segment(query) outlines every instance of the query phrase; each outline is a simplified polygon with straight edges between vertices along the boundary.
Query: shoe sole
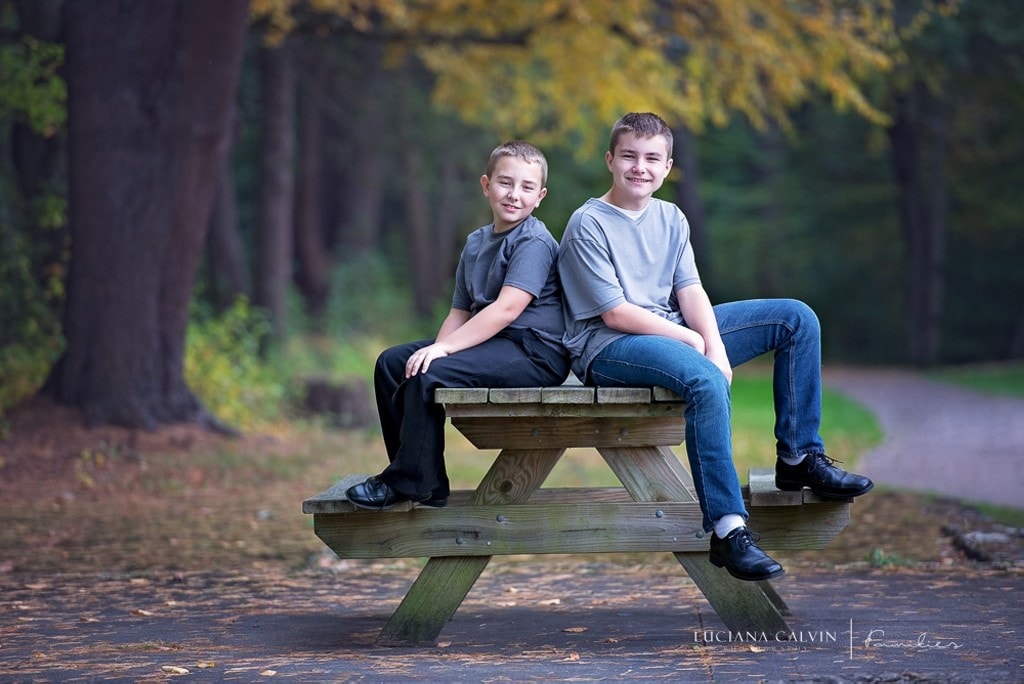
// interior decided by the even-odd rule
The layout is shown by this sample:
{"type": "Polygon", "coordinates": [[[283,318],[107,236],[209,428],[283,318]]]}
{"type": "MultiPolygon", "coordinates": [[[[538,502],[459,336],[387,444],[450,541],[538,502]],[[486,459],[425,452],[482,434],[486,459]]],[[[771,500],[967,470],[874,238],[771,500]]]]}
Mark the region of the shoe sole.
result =
{"type": "Polygon", "coordinates": [[[819,496],[826,499],[833,500],[844,500],[857,497],[867,493],[873,489],[873,482],[861,490],[852,493],[848,492],[838,492],[818,489],[796,482],[788,482],[776,480],[775,483],[776,488],[782,491],[798,491],[806,487],[819,496]]]}
{"type": "Polygon", "coordinates": [[[781,568],[777,571],[766,575],[756,576],[746,576],[733,570],[723,561],[713,556],[709,556],[710,563],[715,566],[721,568],[725,568],[730,575],[735,578],[744,581],[763,581],[773,579],[785,575],[785,569],[781,568]]]}
{"type": "Polygon", "coordinates": [[[348,498],[349,503],[350,503],[357,508],[364,510],[375,511],[382,511],[390,509],[409,500],[407,499],[392,502],[385,505],[375,504],[365,504],[348,498]]]}
{"type": "MultiPolygon", "coordinates": [[[[411,500],[407,499],[401,501],[397,501],[384,506],[363,504],[348,498],[349,503],[362,510],[379,511],[387,510],[411,500]]],[[[444,508],[447,504],[447,499],[433,499],[416,503],[417,506],[424,506],[432,508],[444,508]]]]}

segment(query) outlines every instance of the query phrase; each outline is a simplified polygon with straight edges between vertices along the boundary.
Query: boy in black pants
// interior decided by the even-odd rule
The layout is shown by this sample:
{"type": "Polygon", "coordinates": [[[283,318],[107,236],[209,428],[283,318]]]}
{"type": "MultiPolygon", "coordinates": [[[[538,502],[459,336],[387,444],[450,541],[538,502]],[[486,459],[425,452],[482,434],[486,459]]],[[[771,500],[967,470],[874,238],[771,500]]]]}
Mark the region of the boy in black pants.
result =
{"type": "Polygon", "coordinates": [[[444,461],[445,412],[433,399],[437,387],[499,387],[560,385],[569,373],[569,358],[561,343],[564,321],[556,268],[558,245],[541,221],[531,215],[546,194],[547,162],[540,150],[525,142],[510,141],[493,150],[480,184],[493,210],[493,222],[470,233],[459,261],[451,310],[434,338],[389,348],[379,356],[375,369],[375,389],[379,415],[390,464],[382,473],[348,489],[345,496],[357,507],[380,511],[407,500],[436,507],[444,506],[450,491],[444,461]]]}

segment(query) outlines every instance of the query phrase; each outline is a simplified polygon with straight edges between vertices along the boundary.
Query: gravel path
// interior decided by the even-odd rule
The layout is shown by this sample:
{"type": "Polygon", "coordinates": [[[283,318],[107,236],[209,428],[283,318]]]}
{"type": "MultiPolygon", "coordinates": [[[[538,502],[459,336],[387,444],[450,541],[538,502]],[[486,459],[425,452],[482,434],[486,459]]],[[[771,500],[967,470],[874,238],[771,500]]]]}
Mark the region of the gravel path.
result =
{"type": "Polygon", "coordinates": [[[914,372],[894,369],[852,368],[826,368],[823,377],[826,386],[863,404],[876,415],[885,434],[883,443],[862,455],[856,469],[880,485],[940,493],[970,501],[986,502],[1024,508],[1024,399],[992,396],[932,381],[914,372]]]}

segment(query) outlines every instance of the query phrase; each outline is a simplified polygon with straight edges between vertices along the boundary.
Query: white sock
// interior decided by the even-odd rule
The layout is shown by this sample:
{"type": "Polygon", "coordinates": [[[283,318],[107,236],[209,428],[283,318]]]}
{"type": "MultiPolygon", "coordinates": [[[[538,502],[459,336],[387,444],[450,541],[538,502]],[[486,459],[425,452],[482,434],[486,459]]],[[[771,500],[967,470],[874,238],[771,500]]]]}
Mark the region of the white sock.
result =
{"type": "Polygon", "coordinates": [[[793,466],[797,465],[803,461],[806,455],[801,454],[799,455],[779,455],[779,459],[783,461],[787,465],[793,466]]]}
{"type": "Polygon", "coordinates": [[[740,514],[726,514],[717,521],[714,526],[714,533],[719,539],[723,539],[734,530],[745,525],[745,520],[740,514]]]}

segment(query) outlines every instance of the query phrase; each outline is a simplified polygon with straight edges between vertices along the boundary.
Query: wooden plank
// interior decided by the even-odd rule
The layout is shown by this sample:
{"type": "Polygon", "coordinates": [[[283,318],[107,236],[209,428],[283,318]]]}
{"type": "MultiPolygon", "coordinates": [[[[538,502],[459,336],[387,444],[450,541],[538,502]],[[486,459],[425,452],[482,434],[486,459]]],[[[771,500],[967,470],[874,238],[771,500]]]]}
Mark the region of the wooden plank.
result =
{"type": "Polygon", "coordinates": [[[489,392],[488,388],[439,388],[435,390],[435,403],[450,404],[462,404],[487,403],[489,392]]]}
{"type": "Polygon", "coordinates": [[[452,423],[472,444],[482,449],[510,447],[519,448],[617,447],[653,445],[678,445],[685,438],[685,425],[679,421],[668,421],[661,417],[609,417],[605,418],[561,417],[522,417],[518,420],[498,420],[487,418],[452,416],[452,423]]]}
{"type": "Polygon", "coordinates": [[[376,642],[380,646],[420,646],[433,644],[490,560],[490,556],[480,557],[448,558],[431,558],[427,563],[398,607],[384,626],[376,642]]]}
{"type": "Polygon", "coordinates": [[[692,481],[674,453],[669,449],[650,446],[637,448],[598,448],[599,452],[625,487],[637,501],[662,501],[695,502],[696,498],[688,486],[692,481]]]}
{"type": "Polygon", "coordinates": [[[777,489],[774,482],[775,474],[774,469],[763,468],[748,470],[749,496],[751,505],[768,506],[800,506],[803,502],[803,495],[801,490],[791,491],[785,491],[777,489]]]}
{"type": "Polygon", "coordinates": [[[749,490],[749,498],[751,505],[765,506],[778,505],[793,505],[843,502],[852,503],[853,499],[836,500],[822,497],[807,488],[792,491],[780,490],[775,487],[774,476],[774,469],[750,469],[748,473],[749,490]]]}
{"type": "Polygon", "coordinates": [[[574,386],[563,385],[556,387],[547,387],[542,389],[542,402],[546,404],[593,404],[595,395],[594,388],[580,385],[574,386]]]}
{"type": "Polygon", "coordinates": [[[446,415],[451,418],[462,417],[509,419],[533,417],[597,418],[650,416],[683,423],[683,405],[676,403],[608,404],[542,403],[481,403],[445,404],[446,415]]]}
{"type": "MultiPolygon", "coordinates": [[[[359,510],[349,502],[345,496],[345,491],[350,487],[366,480],[371,475],[365,474],[353,474],[344,478],[322,493],[303,501],[302,508],[303,513],[308,514],[335,513],[344,513],[359,510]]],[[[410,501],[396,506],[391,510],[398,512],[411,510],[413,505],[410,501]]]]}
{"type": "Polygon", "coordinates": [[[717,568],[711,564],[706,553],[678,553],[674,556],[684,568],[692,581],[696,584],[724,624],[732,632],[764,632],[770,634],[787,633],[791,631],[778,606],[764,591],[762,582],[740,581],[728,574],[724,568],[717,568]]]}
{"type": "MultiPolygon", "coordinates": [[[[377,643],[383,645],[410,645],[430,643],[435,640],[461,603],[491,558],[487,556],[459,557],[434,557],[429,560],[399,606],[383,628],[377,643]]],[[[563,449],[534,450],[517,450],[505,449],[500,453],[470,499],[470,504],[479,505],[499,503],[510,504],[524,503],[544,481],[564,451],[563,449]]]]}
{"type": "MultiPolygon", "coordinates": [[[[674,553],[674,555],[729,629],[735,631],[762,629],[773,633],[781,630],[790,631],[779,608],[756,582],[744,582],[731,577],[727,572],[711,565],[706,552],[674,553]]],[[[666,449],[598,449],[636,501],[650,501],[662,498],[677,501],[692,501],[693,495],[677,472],[678,466],[672,462],[673,453],[666,449]]],[[[787,508],[773,508],[772,511],[791,510],[787,508]]]]}
{"type": "MultiPolygon", "coordinates": [[[[530,503],[518,505],[450,506],[439,510],[423,506],[402,514],[367,512],[340,514],[319,514],[314,517],[314,532],[341,558],[395,558],[445,556],[707,551],[710,536],[702,531],[702,517],[698,503],[659,502],[530,503]]],[[[802,550],[824,548],[850,522],[849,504],[809,505],[802,510],[784,506],[751,509],[750,526],[759,536],[762,548],[776,550],[802,550]]]]}
{"type": "Polygon", "coordinates": [[[656,387],[653,388],[652,393],[653,400],[657,402],[684,402],[683,398],[673,391],[663,387],[656,387]]]}
{"type": "Polygon", "coordinates": [[[502,404],[525,403],[540,403],[542,395],[542,388],[538,387],[531,388],[491,388],[488,395],[488,399],[489,403],[502,404]]]}
{"type": "Polygon", "coordinates": [[[471,498],[470,503],[475,505],[496,504],[518,504],[527,502],[534,492],[538,490],[564,452],[565,448],[543,449],[505,449],[500,452],[471,498]]]}
{"type": "Polygon", "coordinates": [[[600,404],[604,403],[611,404],[627,404],[631,403],[646,404],[651,403],[651,388],[602,387],[598,387],[596,391],[596,401],[600,404]]]}
{"type": "MultiPolygon", "coordinates": [[[[598,503],[602,502],[619,503],[632,501],[632,497],[621,487],[593,487],[591,488],[540,488],[534,491],[529,499],[529,503],[568,503],[585,502],[598,503]]],[[[470,497],[475,493],[471,490],[453,490],[448,500],[448,507],[469,505],[470,497]]]]}
{"type": "Polygon", "coordinates": [[[316,534],[342,558],[385,558],[486,555],[602,553],[707,550],[707,540],[701,529],[701,515],[697,503],[563,503],[454,507],[433,510],[422,507],[404,515],[352,514],[316,517],[316,534]]]}
{"type": "Polygon", "coordinates": [[[834,502],[799,506],[750,506],[748,525],[760,538],[758,545],[765,549],[774,550],[807,550],[824,548],[848,525],[851,519],[850,511],[851,505],[845,502],[834,502]]]}

